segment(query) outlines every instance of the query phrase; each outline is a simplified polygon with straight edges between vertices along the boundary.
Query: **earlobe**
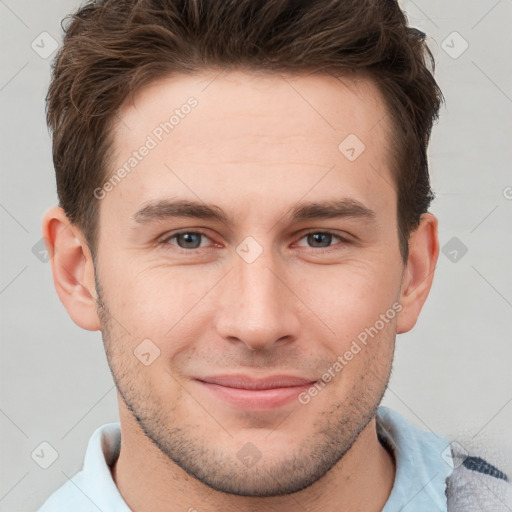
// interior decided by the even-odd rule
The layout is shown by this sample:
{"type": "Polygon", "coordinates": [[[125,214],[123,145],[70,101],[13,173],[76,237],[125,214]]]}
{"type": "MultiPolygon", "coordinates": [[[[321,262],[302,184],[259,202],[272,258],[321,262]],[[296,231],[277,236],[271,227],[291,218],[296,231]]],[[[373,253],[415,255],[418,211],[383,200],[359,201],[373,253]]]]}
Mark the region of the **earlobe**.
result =
{"type": "Polygon", "coordinates": [[[396,329],[397,334],[407,332],[414,327],[432,286],[433,279],[439,253],[439,245],[437,229],[438,223],[434,215],[428,213],[422,215],[419,226],[411,235],[409,241],[409,256],[404,271],[400,296],[400,301],[402,308],[398,317],[396,329]]]}
{"type": "Polygon", "coordinates": [[[81,327],[88,330],[100,330],[100,324],[97,309],[94,274],[94,267],[91,253],[80,230],[76,226],[71,224],[62,208],[54,207],[45,214],[42,225],[43,235],[50,258],[54,282],[58,296],[74,322],[81,327]]]}

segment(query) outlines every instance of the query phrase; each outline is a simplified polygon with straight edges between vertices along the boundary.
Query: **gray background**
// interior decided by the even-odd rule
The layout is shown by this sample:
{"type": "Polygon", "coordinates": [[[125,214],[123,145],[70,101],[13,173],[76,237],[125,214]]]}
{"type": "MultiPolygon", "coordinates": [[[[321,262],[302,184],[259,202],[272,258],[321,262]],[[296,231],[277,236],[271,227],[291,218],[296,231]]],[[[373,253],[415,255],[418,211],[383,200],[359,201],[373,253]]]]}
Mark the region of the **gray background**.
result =
{"type": "MultiPolygon", "coordinates": [[[[445,253],[441,254],[431,295],[413,332],[399,336],[393,376],[384,403],[398,410],[418,426],[436,431],[483,455],[512,474],[512,330],[510,321],[512,310],[512,139],[512,0],[449,1],[419,0],[402,2],[412,24],[427,32],[437,63],[437,77],[447,101],[434,131],[430,154],[433,185],[438,195],[432,209],[440,221],[440,239],[445,253]]],[[[71,323],[54,290],[49,266],[32,252],[41,239],[40,222],[45,210],[56,203],[50,141],[44,118],[44,102],[52,56],[39,55],[52,49],[50,36],[60,42],[62,17],[79,5],[76,1],[48,0],[44,2],[0,0],[2,59],[1,63],[0,96],[2,117],[0,222],[2,227],[0,293],[2,316],[0,414],[1,450],[0,511],[33,511],[51,492],[79,470],[88,439],[95,428],[104,423],[117,420],[116,392],[106,363],[99,333],[85,332],[71,323]],[[47,470],[36,463],[49,463],[50,449],[43,449],[45,457],[30,456],[44,442],[50,443],[59,456],[47,470]]]]}

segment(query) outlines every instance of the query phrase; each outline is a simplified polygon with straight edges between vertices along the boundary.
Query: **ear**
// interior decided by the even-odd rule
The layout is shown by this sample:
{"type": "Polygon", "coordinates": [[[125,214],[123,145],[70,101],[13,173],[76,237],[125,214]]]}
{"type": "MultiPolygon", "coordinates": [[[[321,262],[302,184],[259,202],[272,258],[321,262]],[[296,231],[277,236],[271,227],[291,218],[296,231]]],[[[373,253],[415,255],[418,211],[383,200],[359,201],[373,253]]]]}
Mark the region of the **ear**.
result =
{"type": "Polygon", "coordinates": [[[77,226],[70,223],[62,208],[54,207],[44,215],[42,227],[43,235],[51,262],[54,284],[59,297],[71,318],[77,325],[88,330],[100,330],[100,323],[97,311],[97,300],[95,288],[94,267],[91,253],[81,230],[77,226]]]}
{"type": "Polygon", "coordinates": [[[437,217],[428,213],[422,215],[419,226],[411,235],[409,239],[409,256],[404,270],[400,295],[400,301],[402,308],[398,316],[396,330],[397,334],[408,332],[413,328],[430,291],[439,254],[438,225],[437,217]]]}

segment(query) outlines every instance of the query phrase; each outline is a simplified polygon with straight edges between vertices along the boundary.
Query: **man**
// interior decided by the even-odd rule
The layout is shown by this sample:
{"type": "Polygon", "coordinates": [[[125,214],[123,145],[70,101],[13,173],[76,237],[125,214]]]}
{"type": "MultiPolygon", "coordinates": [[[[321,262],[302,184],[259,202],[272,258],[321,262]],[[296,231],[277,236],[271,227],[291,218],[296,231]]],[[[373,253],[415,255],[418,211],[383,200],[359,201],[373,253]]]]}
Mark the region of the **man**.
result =
{"type": "Polygon", "coordinates": [[[431,199],[426,148],[443,97],[425,62],[431,58],[422,33],[409,27],[397,4],[391,1],[161,1],[110,0],[85,4],[72,18],[56,60],[47,100],[60,205],[46,213],[42,227],[50,251],[56,291],[71,317],[81,328],[102,331],[107,358],[118,390],[120,423],[101,426],[91,437],[82,471],[49,498],[39,511],[296,511],[434,511],[507,510],[511,491],[505,474],[436,434],[418,430],[397,413],[379,406],[389,380],[396,334],[412,330],[431,287],[439,249],[436,218],[428,210],[431,199]]]}

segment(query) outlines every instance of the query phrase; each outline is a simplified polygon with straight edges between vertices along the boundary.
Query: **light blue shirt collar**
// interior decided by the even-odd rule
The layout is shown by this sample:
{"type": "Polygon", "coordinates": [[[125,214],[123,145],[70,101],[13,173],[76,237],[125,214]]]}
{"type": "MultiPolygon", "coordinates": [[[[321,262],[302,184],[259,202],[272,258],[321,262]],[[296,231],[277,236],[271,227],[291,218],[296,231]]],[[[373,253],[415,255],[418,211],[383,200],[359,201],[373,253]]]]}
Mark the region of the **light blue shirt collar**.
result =
{"type": "Polygon", "coordinates": [[[447,512],[446,480],[453,470],[453,464],[448,440],[440,435],[417,428],[397,412],[385,407],[378,407],[377,420],[379,437],[384,441],[393,453],[396,464],[395,482],[389,498],[382,512],[447,512]]]}
{"type": "Polygon", "coordinates": [[[92,435],[89,441],[85,455],[83,469],[50,496],[37,512],[131,512],[116,486],[111,473],[110,467],[118,456],[119,452],[121,436],[120,425],[116,423],[109,423],[98,428],[92,435]]]}

